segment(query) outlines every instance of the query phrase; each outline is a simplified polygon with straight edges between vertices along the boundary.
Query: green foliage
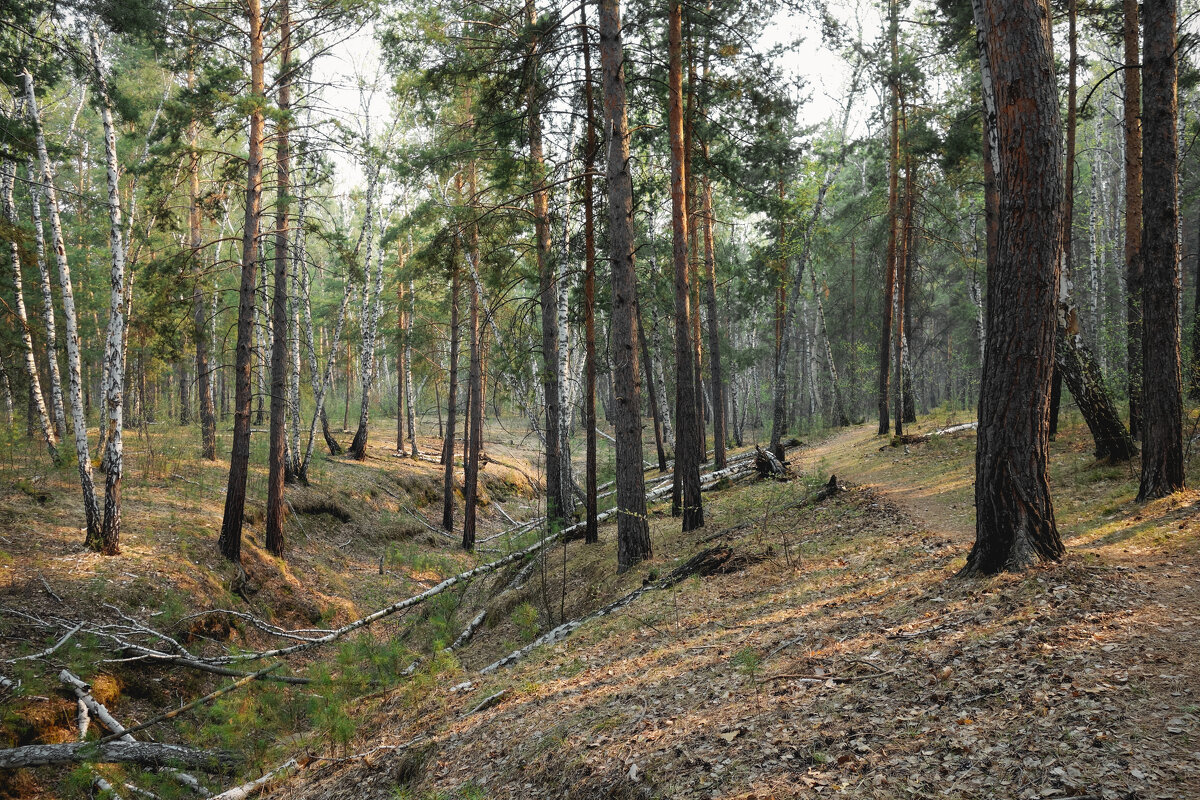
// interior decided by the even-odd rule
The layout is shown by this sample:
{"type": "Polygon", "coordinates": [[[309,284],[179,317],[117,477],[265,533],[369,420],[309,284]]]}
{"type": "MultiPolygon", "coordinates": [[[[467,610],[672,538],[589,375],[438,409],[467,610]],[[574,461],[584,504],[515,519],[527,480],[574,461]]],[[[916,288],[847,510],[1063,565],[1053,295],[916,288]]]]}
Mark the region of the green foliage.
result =
{"type": "Polygon", "coordinates": [[[511,618],[523,641],[527,642],[535,639],[540,629],[539,622],[539,614],[537,608],[529,602],[524,602],[513,611],[511,618]]]}

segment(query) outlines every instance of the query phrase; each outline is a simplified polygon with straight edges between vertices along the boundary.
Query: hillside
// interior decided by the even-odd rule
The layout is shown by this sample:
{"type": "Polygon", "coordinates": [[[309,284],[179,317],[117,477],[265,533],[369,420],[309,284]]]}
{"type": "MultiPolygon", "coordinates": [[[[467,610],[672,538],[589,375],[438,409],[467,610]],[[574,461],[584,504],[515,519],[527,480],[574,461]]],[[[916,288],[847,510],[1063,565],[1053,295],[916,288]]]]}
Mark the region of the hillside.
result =
{"type": "MultiPolygon", "coordinates": [[[[257,682],[150,734],[157,740],[234,749],[249,761],[239,782],[271,772],[271,796],[311,798],[706,797],[1200,797],[1197,732],[1196,556],[1191,492],[1148,506],[1131,503],[1136,484],[1127,468],[1098,465],[1083,448],[1086,432],[1077,424],[1055,444],[1052,482],[1069,557],[1061,565],[985,580],[956,580],[973,534],[970,491],[974,436],[969,432],[895,449],[860,425],[792,452],[797,475],[788,481],[739,482],[706,494],[706,528],[683,536],[663,503],[651,506],[654,559],[617,577],[611,526],[603,526],[600,546],[554,547],[532,573],[515,563],[289,662],[286,673],[316,679],[315,686],[257,682]],[[641,589],[633,601],[486,675],[481,670],[565,620],[574,620],[641,589]],[[483,610],[487,615],[465,647],[442,652],[483,610]],[[707,574],[680,578],[679,568],[704,553],[707,574]],[[843,490],[824,500],[815,491],[833,471],[843,490]]],[[[385,531],[398,495],[424,465],[399,464],[381,453],[365,466],[330,462],[325,510],[297,513],[307,532],[288,567],[257,556],[248,570],[258,590],[247,601],[229,594],[218,560],[170,509],[159,509],[159,534],[130,540],[130,556],[105,562],[71,582],[59,563],[84,564],[77,542],[13,556],[5,605],[34,616],[63,615],[47,586],[72,608],[98,600],[109,568],[129,581],[112,608],[163,630],[163,616],[214,607],[241,609],[289,628],[328,627],[404,597],[495,554],[468,558],[415,522],[404,534],[385,531]],[[154,613],[145,593],[163,590],[156,581],[176,582],[164,608],[154,613]],[[392,535],[391,548],[380,576],[375,552],[392,535]],[[173,562],[179,552],[203,555],[185,565],[173,562]],[[370,482],[388,490],[370,501],[370,482]],[[343,513],[329,505],[344,495],[343,513]]],[[[181,669],[101,661],[100,642],[44,659],[79,670],[126,725],[217,685],[181,669]]],[[[8,722],[56,707],[40,735],[70,737],[74,710],[62,688],[34,677],[54,668],[24,671],[44,695],[7,699],[8,722]]],[[[92,781],[43,769],[8,780],[8,796],[85,796],[92,781]]],[[[225,638],[240,649],[281,643],[237,619],[201,617],[188,636],[225,638]]],[[[167,797],[179,791],[170,781],[111,766],[97,768],[114,786],[127,779],[167,797]]],[[[920,428],[931,431],[947,421],[930,418],[920,428]]],[[[8,635],[25,630],[9,615],[8,635]]]]}

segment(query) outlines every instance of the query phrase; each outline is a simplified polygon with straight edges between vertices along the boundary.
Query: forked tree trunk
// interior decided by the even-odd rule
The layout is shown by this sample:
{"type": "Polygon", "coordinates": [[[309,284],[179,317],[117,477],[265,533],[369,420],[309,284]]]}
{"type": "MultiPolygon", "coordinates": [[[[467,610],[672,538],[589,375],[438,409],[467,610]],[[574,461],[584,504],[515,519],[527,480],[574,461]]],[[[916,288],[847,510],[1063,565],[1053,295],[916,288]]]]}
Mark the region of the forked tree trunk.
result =
{"type": "Polygon", "coordinates": [[[980,397],[975,489],[977,513],[976,540],[963,571],[967,575],[1023,569],[1038,560],[1060,558],[1064,551],[1055,523],[1047,475],[1049,393],[1055,333],[1055,289],[1061,244],[1062,176],[1061,129],[1054,75],[1048,4],[1043,0],[973,0],[979,43],[988,150],[997,183],[999,202],[997,249],[988,258],[987,344],[980,397]]]}
{"type": "Polygon", "coordinates": [[[1174,0],[1145,0],[1144,8],[1143,105],[1143,306],[1143,403],[1144,427],[1139,501],[1166,496],[1184,487],[1182,453],[1182,409],[1179,342],[1179,267],[1177,179],[1178,175],[1176,5],[1174,0]]]}
{"type": "Polygon", "coordinates": [[[270,391],[269,463],[265,541],[267,551],[274,555],[283,556],[285,547],[284,522],[286,517],[284,486],[288,471],[286,450],[288,298],[290,156],[289,127],[291,76],[291,26],[289,0],[281,0],[278,10],[280,72],[277,99],[280,117],[276,127],[276,203],[272,322],[273,332],[270,391]]]}
{"type": "MultiPolygon", "coordinates": [[[[71,275],[67,258],[54,177],[34,91],[33,79],[29,72],[24,72],[23,77],[28,114],[35,131],[40,173],[36,178],[46,193],[51,225],[51,245],[55,254],[62,299],[66,339],[68,386],[73,431],[85,518],[85,543],[90,547],[98,547],[101,534],[101,515],[95,494],[89,449],[81,374],[80,340],[71,275]]],[[[6,373],[0,368],[6,403],[6,418],[9,425],[12,420],[12,398],[6,373]]]]}
{"type": "Polygon", "coordinates": [[[617,571],[622,572],[652,555],[647,518],[642,453],[639,367],[635,341],[636,277],[634,262],[632,176],[629,168],[630,154],[619,0],[599,0],[599,30],[607,153],[607,180],[612,293],[611,346],[615,401],[617,536],[617,571]]]}
{"type": "Polygon", "coordinates": [[[687,532],[704,526],[704,519],[699,477],[700,429],[693,358],[691,292],[688,257],[688,229],[683,118],[682,39],[682,0],[671,0],[669,11],[669,49],[668,108],[670,141],[674,284],[676,375],[676,435],[674,480],[679,486],[679,507],[672,510],[682,515],[682,530],[687,532]]]}
{"type": "Polygon", "coordinates": [[[103,521],[99,547],[101,554],[118,555],[121,518],[121,503],[124,362],[127,300],[125,281],[125,253],[121,227],[121,211],[119,199],[119,178],[116,138],[106,80],[103,75],[96,30],[89,30],[91,53],[99,91],[101,116],[104,130],[108,194],[107,198],[110,226],[111,271],[110,315],[105,352],[109,380],[105,402],[108,435],[106,458],[107,465],[103,521]]]}
{"type": "MultiPolygon", "coordinates": [[[[256,300],[257,243],[261,209],[264,116],[260,107],[255,106],[250,115],[241,272],[235,360],[235,377],[234,424],[231,460],[221,532],[218,544],[223,555],[230,561],[240,563],[241,537],[248,471],[250,438],[252,345],[256,300]]],[[[247,0],[247,13],[249,29],[251,92],[256,97],[261,97],[265,90],[261,0],[247,0]]]]}

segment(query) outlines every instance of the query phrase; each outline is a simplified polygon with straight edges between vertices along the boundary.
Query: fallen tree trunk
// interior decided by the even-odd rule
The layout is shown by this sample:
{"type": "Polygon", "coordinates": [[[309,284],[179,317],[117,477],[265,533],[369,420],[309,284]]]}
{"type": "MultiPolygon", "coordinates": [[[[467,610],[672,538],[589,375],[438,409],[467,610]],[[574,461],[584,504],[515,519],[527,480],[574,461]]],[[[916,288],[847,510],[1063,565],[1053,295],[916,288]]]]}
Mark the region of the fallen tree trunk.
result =
{"type": "Polygon", "coordinates": [[[897,437],[887,446],[895,446],[899,444],[914,444],[927,442],[936,437],[977,429],[979,423],[975,422],[971,422],[962,424],[951,426],[925,434],[915,435],[902,435],[897,437]]]}
{"type": "Polygon", "coordinates": [[[16,769],[41,766],[80,763],[128,763],[149,768],[179,766],[217,773],[229,773],[239,764],[239,757],[230,751],[206,751],[168,744],[145,742],[111,741],[102,743],[73,743],[23,746],[0,751],[0,769],[16,769]]]}
{"type": "Polygon", "coordinates": [[[584,616],[561,624],[529,644],[482,668],[479,674],[487,674],[514,663],[539,647],[563,640],[587,622],[610,614],[628,605],[650,590],[668,588],[694,574],[708,575],[723,571],[734,571],[748,563],[745,557],[739,558],[729,547],[718,547],[703,551],[673,571],[661,581],[644,585],[619,599],[584,616]]]}

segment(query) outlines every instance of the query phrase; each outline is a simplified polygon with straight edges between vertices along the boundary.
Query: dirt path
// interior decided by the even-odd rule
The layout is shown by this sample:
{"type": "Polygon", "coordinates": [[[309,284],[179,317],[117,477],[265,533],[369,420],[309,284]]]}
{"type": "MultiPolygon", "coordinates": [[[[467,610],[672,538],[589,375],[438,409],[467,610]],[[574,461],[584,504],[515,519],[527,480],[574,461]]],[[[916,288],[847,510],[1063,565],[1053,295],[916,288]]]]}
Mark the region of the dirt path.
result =
{"type": "MultiPolygon", "coordinates": [[[[873,422],[844,429],[802,451],[799,457],[799,467],[803,472],[835,475],[844,482],[869,488],[896,505],[908,516],[933,533],[946,536],[956,541],[970,542],[974,536],[973,482],[960,474],[933,469],[908,446],[895,448],[888,445],[888,437],[876,435],[877,426],[873,422]]],[[[965,447],[974,448],[974,433],[968,432],[965,436],[948,438],[939,445],[958,453],[965,447]]]]}

